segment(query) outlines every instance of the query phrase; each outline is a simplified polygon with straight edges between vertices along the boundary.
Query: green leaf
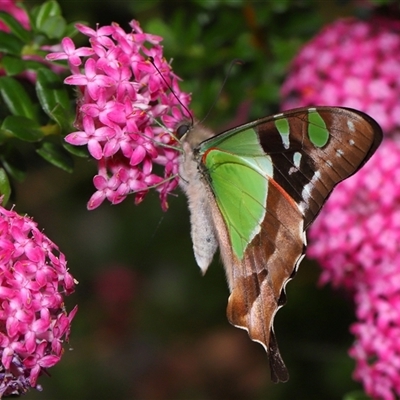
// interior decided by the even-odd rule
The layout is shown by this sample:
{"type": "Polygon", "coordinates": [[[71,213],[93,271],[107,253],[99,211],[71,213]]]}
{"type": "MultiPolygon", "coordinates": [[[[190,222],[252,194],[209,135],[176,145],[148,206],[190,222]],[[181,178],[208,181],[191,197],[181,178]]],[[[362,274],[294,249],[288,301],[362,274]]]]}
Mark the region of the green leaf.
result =
{"type": "Polygon", "coordinates": [[[73,159],[61,145],[56,144],[52,142],[43,142],[39,148],[35,150],[40,156],[50,163],[67,172],[72,173],[73,171],[73,159]]]}
{"type": "Polygon", "coordinates": [[[45,33],[49,38],[54,39],[61,39],[64,35],[65,30],[67,25],[65,20],[63,17],[59,16],[55,16],[47,19],[41,28],[41,32],[45,33]]]}
{"type": "Polygon", "coordinates": [[[14,136],[19,139],[25,141],[32,142],[36,142],[41,140],[45,136],[39,125],[34,121],[25,117],[21,116],[7,116],[4,120],[1,126],[1,130],[5,132],[6,134],[14,136]]]}
{"type": "Polygon", "coordinates": [[[43,31],[43,27],[46,23],[46,22],[49,18],[54,17],[61,16],[61,11],[60,7],[56,1],[51,0],[46,2],[39,7],[39,8],[35,10],[35,26],[38,30],[43,31]]]}
{"type": "Polygon", "coordinates": [[[43,33],[52,39],[60,39],[65,36],[65,32],[67,24],[62,15],[60,7],[56,1],[48,1],[38,8],[34,10],[34,26],[39,32],[43,33]]]}
{"type": "Polygon", "coordinates": [[[1,161],[8,174],[13,178],[20,182],[24,180],[26,176],[26,166],[23,155],[17,150],[15,146],[9,143],[1,149],[1,161]]]}
{"type": "Polygon", "coordinates": [[[43,68],[37,71],[36,92],[40,103],[43,109],[49,117],[54,119],[54,110],[59,106],[68,111],[70,107],[70,102],[67,91],[60,77],[52,71],[48,69],[43,68]]]}
{"type": "Polygon", "coordinates": [[[3,21],[9,28],[12,34],[14,35],[24,43],[27,43],[31,41],[31,35],[29,31],[25,30],[19,22],[13,17],[10,14],[3,11],[0,11],[0,21],[3,21]]]}
{"type": "Polygon", "coordinates": [[[72,115],[68,93],[62,81],[59,76],[50,70],[42,68],[38,71],[36,85],[36,92],[41,105],[46,114],[60,126],[62,134],[66,134],[72,131],[72,115]]]}
{"type": "Polygon", "coordinates": [[[1,31],[0,32],[0,53],[16,55],[14,56],[20,56],[21,53],[24,45],[24,43],[14,35],[1,31]]]}
{"type": "Polygon", "coordinates": [[[4,206],[8,201],[11,194],[11,188],[9,180],[7,175],[4,169],[0,167],[0,196],[3,196],[3,199],[1,203],[4,206]]]}
{"type": "Polygon", "coordinates": [[[1,61],[4,68],[8,76],[13,76],[25,71],[29,70],[33,71],[37,71],[39,69],[43,69],[44,65],[40,62],[31,60],[24,60],[18,57],[12,56],[4,56],[1,61]]]}
{"type": "Polygon", "coordinates": [[[11,76],[16,75],[24,71],[26,66],[25,62],[21,58],[12,56],[4,56],[1,61],[3,66],[6,73],[6,75],[11,76]]]}
{"type": "Polygon", "coordinates": [[[63,145],[64,148],[70,153],[78,157],[85,158],[89,158],[89,153],[86,147],[84,146],[73,146],[66,142],[64,142],[63,145]]]}
{"type": "Polygon", "coordinates": [[[43,68],[43,63],[37,61],[29,60],[24,60],[25,66],[25,70],[31,70],[36,71],[41,68],[43,68]]]}
{"type": "Polygon", "coordinates": [[[70,114],[69,110],[65,110],[62,106],[56,106],[52,113],[52,117],[57,123],[60,126],[62,135],[65,135],[71,132],[73,129],[71,113],[70,114]]]}
{"type": "Polygon", "coordinates": [[[11,77],[3,76],[5,77],[0,77],[0,93],[10,112],[14,115],[23,116],[32,120],[36,120],[36,117],[33,104],[30,98],[26,92],[24,88],[18,81],[11,77]]]}
{"type": "Polygon", "coordinates": [[[166,52],[173,51],[177,51],[179,46],[179,40],[170,24],[160,18],[152,18],[146,25],[146,31],[151,32],[156,35],[163,36],[163,44],[167,46],[166,48],[166,52]]]}

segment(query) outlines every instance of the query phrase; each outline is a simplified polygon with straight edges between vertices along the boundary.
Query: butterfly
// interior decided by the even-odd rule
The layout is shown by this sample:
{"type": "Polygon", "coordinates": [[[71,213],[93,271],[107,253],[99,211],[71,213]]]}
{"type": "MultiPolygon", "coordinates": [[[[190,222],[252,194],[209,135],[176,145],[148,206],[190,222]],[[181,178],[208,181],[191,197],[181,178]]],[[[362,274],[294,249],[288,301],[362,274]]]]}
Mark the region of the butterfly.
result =
{"type": "Polygon", "coordinates": [[[212,131],[200,124],[184,121],[177,126],[176,135],[182,147],[179,169],[180,185],[187,196],[191,222],[191,234],[196,262],[204,275],[218,247],[225,269],[230,292],[227,308],[227,318],[232,325],[247,330],[250,338],[264,347],[268,354],[272,382],[288,381],[289,374],[280,354],[273,326],[275,313],[286,303],[285,286],[294,275],[305,254],[306,244],[305,232],[317,216],[334,187],[360,169],[377,149],[382,139],[382,129],[372,118],[362,112],[348,108],[332,107],[312,107],[295,109],[254,121],[215,135],[212,131]]]}

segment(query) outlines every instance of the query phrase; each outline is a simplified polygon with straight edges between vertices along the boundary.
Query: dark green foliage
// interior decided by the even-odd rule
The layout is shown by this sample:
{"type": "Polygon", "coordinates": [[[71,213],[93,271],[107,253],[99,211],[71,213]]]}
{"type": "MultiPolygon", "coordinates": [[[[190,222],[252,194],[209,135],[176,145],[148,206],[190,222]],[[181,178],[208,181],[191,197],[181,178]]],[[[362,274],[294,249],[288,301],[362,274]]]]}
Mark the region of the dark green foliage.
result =
{"type": "Polygon", "coordinates": [[[74,106],[73,92],[68,93],[63,81],[64,77],[51,71],[49,62],[45,62],[44,57],[47,53],[41,47],[60,43],[62,38],[71,33],[71,29],[62,16],[60,7],[56,1],[50,1],[28,10],[32,29],[27,31],[16,19],[4,12],[0,12],[0,19],[10,29],[10,33],[0,32],[0,50],[2,57],[0,66],[4,72],[4,76],[0,77],[0,160],[2,164],[0,194],[5,195],[4,203],[11,193],[10,179],[24,180],[26,168],[34,170],[39,162],[32,154],[39,154],[42,158],[65,171],[72,172],[73,168],[72,158],[64,145],[63,136],[73,130],[74,106]],[[32,143],[27,147],[23,142],[32,143]],[[22,152],[24,156],[15,157],[22,152]]]}

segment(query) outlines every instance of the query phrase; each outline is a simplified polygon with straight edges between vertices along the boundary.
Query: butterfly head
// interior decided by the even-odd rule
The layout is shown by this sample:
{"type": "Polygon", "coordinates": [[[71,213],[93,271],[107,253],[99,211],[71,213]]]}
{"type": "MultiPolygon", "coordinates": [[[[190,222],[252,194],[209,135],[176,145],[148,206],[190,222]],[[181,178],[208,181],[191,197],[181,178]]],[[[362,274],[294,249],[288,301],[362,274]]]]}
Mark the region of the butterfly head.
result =
{"type": "Polygon", "coordinates": [[[193,124],[188,120],[184,120],[186,121],[182,121],[176,126],[175,131],[175,135],[178,140],[183,141],[185,136],[190,132],[193,127],[193,124]]]}
{"type": "Polygon", "coordinates": [[[198,146],[205,140],[215,135],[211,130],[196,122],[194,123],[188,120],[183,120],[185,121],[180,122],[175,129],[175,136],[181,143],[183,148],[188,146],[192,150],[198,146]]]}

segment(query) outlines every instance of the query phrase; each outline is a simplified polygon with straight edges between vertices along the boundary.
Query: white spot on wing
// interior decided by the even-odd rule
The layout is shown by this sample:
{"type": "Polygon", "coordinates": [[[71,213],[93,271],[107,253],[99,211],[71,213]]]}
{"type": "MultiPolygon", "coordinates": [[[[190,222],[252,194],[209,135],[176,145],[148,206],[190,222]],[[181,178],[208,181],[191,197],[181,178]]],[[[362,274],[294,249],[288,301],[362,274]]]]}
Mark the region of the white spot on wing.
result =
{"type": "Polygon", "coordinates": [[[300,161],[301,163],[302,154],[298,152],[295,152],[293,156],[294,167],[295,166],[298,170],[300,167],[300,161]]]}
{"type": "Polygon", "coordinates": [[[355,132],[355,128],[354,123],[350,120],[348,120],[347,123],[348,129],[349,127],[350,132],[355,132]]]}
{"type": "Polygon", "coordinates": [[[302,156],[302,154],[298,152],[295,152],[293,155],[293,162],[294,166],[291,167],[288,172],[289,174],[290,175],[296,172],[300,169],[300,165],[302,156]]]}
{"type": "Polygon", "coordinates": [[[338,157],[342,157],[344,154],[343,150],[339,149],[337,149],[336,152],[336,156],[338,157]]]}
{"type": "Polygon", "coordinates": [[[349,142],[350,146],[353,146],[355,143],[353,139],[350,139],[349,142]]]}
{"type": "Polygon", "coordinates": [[[303,242],[306,247],[307,245],[307,240],[306,231],[303,231],[303,242]]]}
{"type": "Polygon", "coordinates": [[[285,115],[283,113],[274,115],[275,121],[275,126],[281,137],[284,148],[287,149],[290,147],[290,141],[289,137],[290,131],[290,126],[289,122],[287,118],[281,118],[285,115]]]}
{"type": "Polygon", "coordinates": [[[304,201],[299,204],[299,208],[303,215],[308,203],[311,196],[311,192],[316,182],[320,179],[321,175],[320,171],[315,171],[315,172],[312,178],[308,184],[304,186],[304,187],[301,194],[304,201]]]}
{"type": "Polygon", "coordinates": [[[285,149],[289,149],[290,145],[289,136],[289,134],[285,135],[282,135],[281,133],[282,142],[285,149]]]}

